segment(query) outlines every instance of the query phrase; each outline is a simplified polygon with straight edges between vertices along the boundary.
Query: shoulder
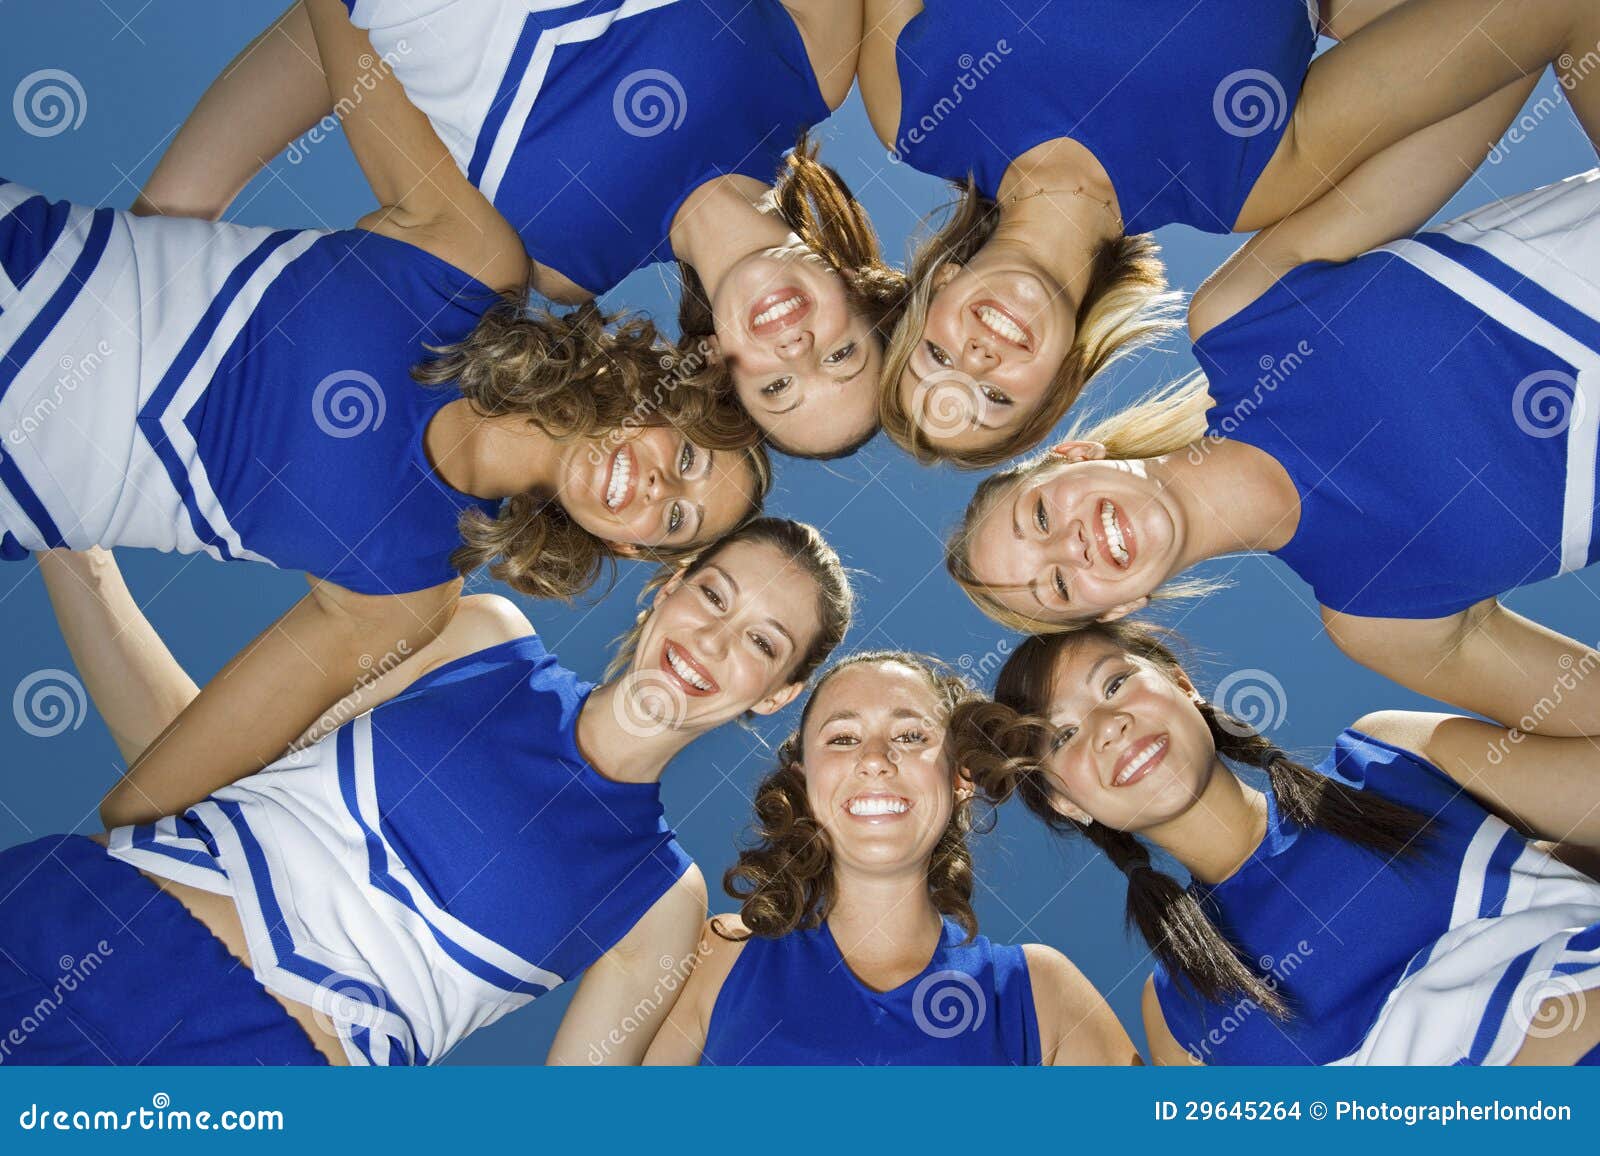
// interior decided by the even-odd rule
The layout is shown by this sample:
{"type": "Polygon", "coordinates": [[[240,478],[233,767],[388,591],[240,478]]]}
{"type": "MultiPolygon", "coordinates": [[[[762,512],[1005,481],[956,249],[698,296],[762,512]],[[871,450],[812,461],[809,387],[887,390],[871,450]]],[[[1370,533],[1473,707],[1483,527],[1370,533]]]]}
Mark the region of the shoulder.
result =
{"type": "Polygon", "coordinates": [[[783,0],[783,5],[798,28],[820,90],[830,109],[837,111],[847,98],[856,77],[865,19],[865,0],[783,0]]]}
{"type": "Polygon", "coordinates": [[[651,906],[607,954],[616,962],[632,961],[649,968],[658,967],[661,960],[668,958],[682,959],[692,953],[706,911],[707,889],[703,874],[697,865],[691,862],[683,873],[651,906]]]}
{"type": "Polygon", "coordinates": [[[699,938],[691,980],[692,1001],[703,1023],[709,1026],[711,1014],[723,987],[747,945],[746,928],[738,916],[723,914],[704,919],[699,924],[699,938]]]}
{"type": "Polygon", "coordinates": [[[1507,733],[1502,727],[1464,716],[1445,713],[1386,710],[1366,714],[1351,724],[1351,729],[1405,753],[1437,769],[1453,779],[1470,785],[1477,778],[1486,753],[1498,741],[1503,745],[1507,733]]]}
{"type": "Polygon", "coordinates": [[[494,594],[478,594],[462,598],[450,627],[465,647],[463,654],[520,638],[533,636],[536,631],[522,610],[510,598],[494,594]]]}
{"type": "Polygon", "coordinates": [[[1026,962],[1036,1008],[1042,1013],[1049,1010],[1053,1017],[1062,1018],[1076,1011],[1087,1011],[1104,1002],[1099,992],[1064,953],[1047,945],[1032,943],[1022,945],[1021,949],[1026,962]]]}
{"type": "Polygon", "coordinates": [[[1272,261],[1259,234],[1238,249],[1202,283],[1192,296],[1188,314],[1188,327],[1191,340],[1196,342],[1247,308],[1267,292],[1293,266],[1283,261],[1272,261]]]}
{"type": "Polygon", "coordinates": [[[1027,963],[1044,1062],[1048,1064],[1105,1064],[1122,1065],[1137,1062],[1137,1053],[1114,1013],[1094,984],[1061,951],[1043,944],[1023,944],[1022,951],[1027,963]]]}
{"type": "Polygon", "coordinates": [[[1193,1056],[1180,1045],[1172,1034],[1165,1017],[1160,1001],[1157,975],[1153,972],[1147,979],[1143,987],[1141,997],[1141,1010],[1152,1061],[1161,1066],[1190,1066],[1198,1064],[1193,1056]]]}

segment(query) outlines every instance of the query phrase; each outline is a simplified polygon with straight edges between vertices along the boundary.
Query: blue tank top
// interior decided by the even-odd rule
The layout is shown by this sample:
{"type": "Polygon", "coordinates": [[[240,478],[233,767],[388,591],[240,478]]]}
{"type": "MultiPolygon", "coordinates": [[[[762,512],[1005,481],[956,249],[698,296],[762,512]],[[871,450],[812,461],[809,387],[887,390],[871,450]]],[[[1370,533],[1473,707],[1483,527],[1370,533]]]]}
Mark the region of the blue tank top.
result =
{"type": "Polygon", "coordinates": [[[938,947],[923,972],[890,992],[876,992],[860,982],[850,970],[827,924],[772,939],[753,937],[746,941],[716,999],[701,1063],[725,1065],[1037,1065],[1042,1061],[1039,1034],[1026,958],[1020,946],[998,945],[981,936],[964,945],[965,932],[946,918],[938,947]]]}
{"type": "Polygon", "coordinates": [[[425,426],[458,391],[416,385],[410,371],[437,346],[465,338],[498,295],[475,279],[415,246],[365,231],[273,230],[130,214],[53,202],[15,184],[0,182],[0,352],[0,425],[11,430],[0,450],[0,554],[12,558],[53,546],[138,546],[268,562],[370,594],[402,593],[448,582],[464,509],[494,513],[500,503],[455,492],[438,478],[421,449],[425,426]]]}
{"type": "Polygon", "coordinates": [[[363,27],[466,174],[521,234],[531,257],[592,292],[605,293],[635,269],[672,258],[668,234],[675,213],[692,190],[718,176],[738,174],[771,183],[800,131],[830,115],[794,20],[777,0],[586,0],[530,6],[525,0],[345,0],[357,25],[363,27]]]}
{"type": "Polygon", "coordinates": [[[313,745],[217,793],[179,817],[111,833],[112,853],[148,872],[235,898],[257,977],[269,989],[323,1012],[333,1021],[353,1063],[418,1064],[437,1060],[470,1033],[580,973],[622,939],[691,864],[664,820],[658,784],[621,783],[598,774],[576,747],[578,712],[593,688],[562,667],[534,636],[487,648],[430,672],[400,695],[313,745]]]}
{"type": "Polygon", "coordinates": [[[1275,458],[1292,478],[1302,502],[1298,532],[1276,555],[1312,586],[1319,603],[1333,610],[1367,617],[1444,618],[1484,599],[1600,560],[1596,521],[1596,434],[1600,408],[1600,290],[1550,257],[1565,250],[1567,266],[1581,271],[1600,250],[1600,180],[1576,178],[1341,264],[1314,263],[1292,270],[1249,306],[1202,337],[1194,348],[1216,403],[1208,417],[1210,436],[1242,440],[1275,458]]]}
{"type": "Polygon", "coordinates": [[[1418,853],[1393,863],[1319,829],[1301,828],[1283,816],[1269,792],[1268,830],[1260,847],[1230,878],[1215,886],[1191,884],[1191,891],[1227,936],[1292,1006],[1292,1018],[1279,1022],[1245,999],[1209,1004],[1158,965],[1154,981],[1167,1026],[1180,1045],[1206,1064],[1504,1063],[1528,1029],[1513,1022],[1541,974],[1569,974],[1578,989],[1600,984],[1600,961],[1583,959],[1600,941],[1600,885],[1557,862],[1487,812],[1438,768],[1409,752],[1347,728],[1317,772],[1409,807],[1432,819],[1418,853]]]}
{"type": "Polygon", "coordinates": [[[994,199],[1008,166],[1031,148],[1067,137],[1087,147],[1102,164],[1115,187],[1128,234],[1179,222],[1213,233],[1229,233],[1283,135],[1315,48],[1316,34],[1305,0],[1067,0],[1017,7],[960,0],[925,0],[924,10],[906,24],[896,45],[903,106],[894,154],[922,172],[958,181],[972,174],[981,193],[994,199]]]}

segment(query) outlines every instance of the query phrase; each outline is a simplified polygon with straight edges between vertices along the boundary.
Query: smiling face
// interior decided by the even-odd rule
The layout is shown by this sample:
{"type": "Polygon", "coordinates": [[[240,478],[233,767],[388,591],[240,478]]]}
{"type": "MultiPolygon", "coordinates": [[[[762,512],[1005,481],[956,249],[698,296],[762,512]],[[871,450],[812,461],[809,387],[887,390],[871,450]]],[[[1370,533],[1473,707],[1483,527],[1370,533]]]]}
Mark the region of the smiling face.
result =
{"type": "Polygon", "coordinates": [[[687,576],[674,579],[659,592],[643,628],[627,679],[642,698],[665,696],[670,702],[664,713],[659,702],[641,707],[640,715],[665,714],[676,728],[702,732],[749,711],[765,714],[779,710],[803,688],[791,680],[797,665],[816,642],[821,630],[817,583],[806,570],[770,544],[737,540],[716,550],[705,564],[687,576]]]}
{"type": "Polygon", "coordinates": [[[869,436],[877,427],[876,386],[883,351],[868,319],[850,305],[843,279],[817,255],[797,242],[784,249],[763,251],[742,259],[720,283],[712,303],[718,353],[730,374],[741,405],[783,451],[809,455],[834,453],[869,436]]]}
{"type": "Polygon", "coordinates": [[[858,662],[828,677],[814,695],[802,734],[803,772],[810,809],[827,836],[835,864],[870,872],[909,870],[924,872],[955,807],[955,774],[945,740],[947,720],[938,695],[925,675],[899,662],[858,662]]]}
{"type": "Polygon", "coordinates": [[[1033,620],[1061,624],[1122,617],[1145,604],[1149,596],[1177,571],[1179,511],[1164,490],[1150,479],[1141,461],[1062,460],[1032,471],[1003,489],[971,529],[968,548],[971,571],[990,597],[1014,613],[1033,620]]]}
{"type": "Polygon", "coordinates": [[[1193,698],[1193,688],[1105,638],[1090,635],[1063,647],[1055,663],[1049,706],[1043,713],[1052,728],[1043,761],[1056,810],[1081,822],[1090,819],[1117,830],[1136,833],[1150,830],[1185,814],[1203,794],[1217,765],[1214,739],[1193,698]]]}
{"type": "Polygon", "coordinates": [[[737,527],[753,511],[760,493],[752,462],[740,451],[705,451],[669,427],[653,426],[640,429],[621,440],[614,437],[572,443],[564,450],[558,499],[573,521],[590,533],[616,546],[682,549],[715,541],[737,527]]]}
{"type": "Polygon", "coordinates": [[[946,264],[935,275],[936,287],[923,331],[898,385],[901,406],[943,447],[959,454],[997,447],[1018,432],[1045,402],[1076,337],[1076,316],[1059,284],[1025,255],[997,254],[988,246],[965,265],[946,264]],[[953,419],[957,407],[950,394],[959,387],[963,391],[961,420],[953,419]]]}

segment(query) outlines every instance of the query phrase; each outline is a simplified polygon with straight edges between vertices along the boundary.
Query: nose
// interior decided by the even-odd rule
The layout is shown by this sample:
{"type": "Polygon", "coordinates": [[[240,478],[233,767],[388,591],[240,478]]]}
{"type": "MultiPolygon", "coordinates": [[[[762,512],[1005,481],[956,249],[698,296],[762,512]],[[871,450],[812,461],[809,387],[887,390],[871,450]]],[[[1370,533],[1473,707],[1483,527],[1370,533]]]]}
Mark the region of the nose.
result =
{"type": "Polygon", "coordinates": [[[1065,544],[1065,557],[1068,565],[1085,570],[1092,568],[1094,557],[1092,546],[1092,535],[1090,529],[1082,519],[1077,519],[1069,526],[1065,544]]]}
{"type": "Polygon", "coordinates": [[[778,355],[784,362],[791,362],[807,355],[814,346],[814,336],[808,328],[801,328],[787,331],[786,335],[778,341],[775,348],[778,355]]]}
{"type": "Polygon", "coordinates": [[[648,502],[655,503],[662,497],[665,486],[663,474],[659,467],[652,465],[645,473],[642,485],[643,494],[648,502]]]}
{"type": "Polygon", "coordinates": [[[1094,738],[1096,749],[1103,752],[1111,748],[1126,736],[1132,719],[1122,710],[1103,711],[1094,724],[1094,738]]]}
{"type": "Polygon", "coordinates": [[[897,769],[897,762],[895,754],[891,746],[883,740],[872,740],[863,744],[857,768],[863,775],[878,776],[894,773],[897,769]]]}
{"type": "Polygon", "coordinates": [[[1000,358],[990,345],[979,337],[973,336],[968,338],[963,349],[962,368],[971,375],[978,376],[1000,364],[1000,358]]]}
{"type": "Polygon", "coordinates": [[[719,660],[725,659],[730,650],[732,635],[726,620],[714,617],[707,620],[696,634],[698,653],[697,657],[704,659],[719,660]]]}

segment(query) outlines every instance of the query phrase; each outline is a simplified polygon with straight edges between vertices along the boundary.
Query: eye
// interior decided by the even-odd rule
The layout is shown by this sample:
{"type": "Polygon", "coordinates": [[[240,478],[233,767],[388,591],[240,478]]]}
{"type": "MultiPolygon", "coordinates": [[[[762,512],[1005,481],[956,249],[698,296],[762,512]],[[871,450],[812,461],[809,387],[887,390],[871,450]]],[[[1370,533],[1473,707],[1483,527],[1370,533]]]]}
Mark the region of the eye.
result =
{"type": "Polygon", "coordinates": [[[934,363],[944,368],[948,368],[953,365],[953,361],[946,352],[939,346],[930,341],[925,341],[924,345],[927,353],[934,363]]]}
{"type": "Polygon", "coordinates": [[[1050,745],[1050,753],[1054,754],[1069,742],[1077,734],[1077,728],[1073,726],[1067,726],[1059,729],[1052,738],[1050,745]]]}
{"type": "Polygon", "coordinates": [[[1131,675],[1123,674],[1114,678],[1107,684],[1106,695],[1108,699],[1114,696],[1131,675]]]}
{"type": "Polygon", "coordinates": [[[785,376],[765,386],[761,390],[762,395],[769,398],[775,398],[787,391],[792,384],[794,378],[785,376]]]}
{"type": "Polygon", "coordinates": [[[725,608],[725,602],[721,595],[710,585],[702,585],[700,588],[707,601],[719,610],[725,608]]]}
{"type": "Polygon", "coordinates": [[[674,502],[670,508],[668,520],[668,535],[674,534],[680,529],[684,522],[684,517],[682,503],[674,502]]]}
{"type": "Polygon", "coordinates": [[[1046,507],[1041,497],[1036,500],[1035,515],[1035,522],[1042,534],[1049,534],[1049,520],[1046,507]]]}
{"type": "Polygon", "coordinates": [[[768,638],[764,635],[756,633],[749,636],[764,656],[770,659],[776,657],[776,649],[768,638]]]}
{"type": "Polygon", "coordinates": [[[1053,585],[1056,592],[1061,599],[1066,602],[1071,602],[1070,592],[1063,575],[1061,571],[1058,569],[1054,572],[1053,585]]]}
{"type": "Polygon", "coordinates": [[[824,364],[831,366],[838,365],[848,360],[857,350],[857,345],[853,340],[824,359],[824,364]]]}
{"type": "Polygon", "coordinates": [[[854,735],[841,733],[834,736],[827,741],[827,745],[834,746],[854,746],[858,741],[854,735]]]}
{"type": "Polygon", "coordinates": [[[926,741],[926,735],[921,730],[911,730],[897,736],[897,741],[905,743],[907,745],[913,745],[926,741]]]}
{"type": "Polygon", "coordinates": [[[980,387],[986,400],[997,406],[1010,407],[1013,403],[1009,396],[984,383],[980,387]]]}
{"type": "Polygon", "coordinates": [[[680,453],[678,464],[680,475],[686,476],[692,471],[698,456],[697,448],[693,443],[685,442],[680,453]]]}

